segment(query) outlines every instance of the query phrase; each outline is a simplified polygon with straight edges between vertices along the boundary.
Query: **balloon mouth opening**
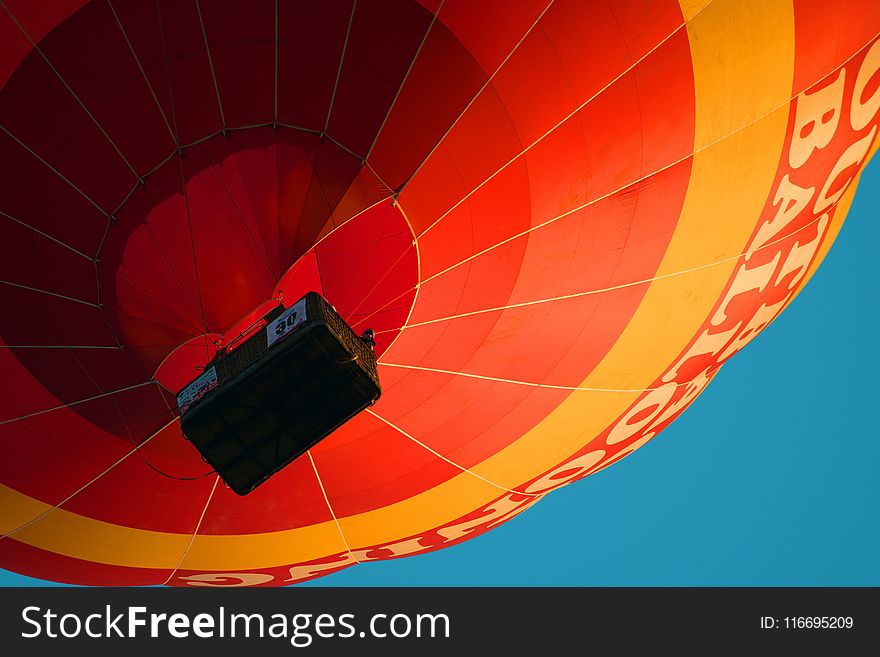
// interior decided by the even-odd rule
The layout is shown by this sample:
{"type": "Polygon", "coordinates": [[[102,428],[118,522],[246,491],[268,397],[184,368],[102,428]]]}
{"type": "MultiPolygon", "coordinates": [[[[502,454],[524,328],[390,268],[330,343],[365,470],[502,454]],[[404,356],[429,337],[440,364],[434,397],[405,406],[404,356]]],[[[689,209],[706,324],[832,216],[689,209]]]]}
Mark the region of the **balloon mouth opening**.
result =
{"type": "Polygon", "coordinates": [[[288,307],[309,291],[317,291],[327,298],[349,325],[359,334],[368,329],[373,331],[377,358],[385,352],[403,327],[414,302],[418,285],[418,260],[417,245],[400,206],[388,200],[357,214],[329,233],[296,260],[277,282],[271,295],[222,331],[205,332],[187,339],[172,349],[156,368],[152,378],[169,391],[176,393],[202,372],[206,364],[221,350],[234,351],[249,337],[265,327],[264,316],[281,302],[288,307]],[[385,243],[382,248],[358,248],[374,230],[381,235],[376,239],[385,243]]]}
{"type": "MultiPolygon", "coordinates": [[[[99,285],[99,304],[89,310],[91,320],[56,324],[54,342],[61,345],[101,345],[124,354],[126,372],[115,375],[121,382],[102,384],[106,389],[132,388],[88,403],[73,374],[101,367],[109,351],[84,349],[49,362],[36,349],[18,355],[21,365],[76,414],[129,443],[150,435],[176,413],[174,394],[198,375],[220,347],[228,347],[281,299],[289,305],[311,290],[321,293],[357,332],[374,329],[378,357],[389,347],[408,318],[419,283],[418,243],[402,210],[389,191],[362,162],[328,140],[293,129],[262,126],[214,136],[171,156],[142,182],[115,214],[94,267],[99,285]]],[[[190,459],[199,458],[181,445],[179,429],[158,436],[145,448],[190,459]]],[[[38,319],[22,312],[15,317],[24,330],[38,319]]]]}
{"type": "Polygon", "coordinates": [[[214,346],[225,347],[282,299],[294,301],[310,290],[319,291],[352,325],[376,318],[383,335],[393,333],[403,324],[418,283],[418,255],[413,233],[399,206],[392,202],[390,193],[360,161],[333,143],[312,134],[286,129],[259,127],[209,138],[170,158],[137,189],[118,212],[118,221],[110,226],[99,266],[105,310],[122,344],[129,347],[147,371],[165,377],[174,351],[190,352],[199,343],[208,359],[214,346]]]}

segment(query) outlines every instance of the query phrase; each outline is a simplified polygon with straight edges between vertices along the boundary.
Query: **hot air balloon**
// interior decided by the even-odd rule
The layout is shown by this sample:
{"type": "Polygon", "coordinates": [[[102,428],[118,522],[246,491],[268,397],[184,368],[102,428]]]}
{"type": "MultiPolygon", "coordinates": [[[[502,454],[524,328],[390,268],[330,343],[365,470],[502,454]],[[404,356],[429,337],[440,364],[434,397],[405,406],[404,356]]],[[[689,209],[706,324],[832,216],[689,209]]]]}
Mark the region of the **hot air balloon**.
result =
{"type": "Polygon", "coordinates": [[[501,0],[486,3],[463,0],[60,0],[42,3],[2,0],[0,15],[0,364],[0,567],[40,578],[87,584],[206,586],[279,586],[307,580],[366,561],[401,557],[454,545],[509,520],[551,492],[620,460],[655,436],[696,398],[726,361],[771,322],[811,278],[842,225],[862,168],[876,148],[880,99],[880,4],[872,0],[835,3],[818,0],[501,0]],[[175,396],[212,358],[273,308],[313,290],[322,293],[355,330],[374,329],[382,398],[244,498],[229,490],[182,435],[175,396]]]}

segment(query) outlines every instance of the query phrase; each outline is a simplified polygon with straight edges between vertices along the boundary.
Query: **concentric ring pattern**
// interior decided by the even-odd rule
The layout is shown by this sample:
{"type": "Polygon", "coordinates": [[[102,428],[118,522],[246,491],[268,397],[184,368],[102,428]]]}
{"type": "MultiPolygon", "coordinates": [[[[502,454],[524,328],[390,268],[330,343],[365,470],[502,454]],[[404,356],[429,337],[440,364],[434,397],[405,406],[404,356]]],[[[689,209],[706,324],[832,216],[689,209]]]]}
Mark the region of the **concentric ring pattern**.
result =
{"type": "Polygon", "coordinates": [[[874,1],[660,0],[441,0],[96,0],[2,1],[0,15],[0,437],[0,567],[47,579],[90,584],[166,584],[178,586],[276,586],[306,580],[362,562],[410,555],[456,544],[508,520],[552,491],[620,460],[657,434],[697,397],[721,366],[780,313],[817,269],[845,218],[861,170],[876,148],[880,102],[880,4],[874,1]],[[377,330],[382,400],[246,498],[227,490],[180,434],[174,395],[217,350],[245,331],[268,307],[320,290],[355,327],[377,330]]]}

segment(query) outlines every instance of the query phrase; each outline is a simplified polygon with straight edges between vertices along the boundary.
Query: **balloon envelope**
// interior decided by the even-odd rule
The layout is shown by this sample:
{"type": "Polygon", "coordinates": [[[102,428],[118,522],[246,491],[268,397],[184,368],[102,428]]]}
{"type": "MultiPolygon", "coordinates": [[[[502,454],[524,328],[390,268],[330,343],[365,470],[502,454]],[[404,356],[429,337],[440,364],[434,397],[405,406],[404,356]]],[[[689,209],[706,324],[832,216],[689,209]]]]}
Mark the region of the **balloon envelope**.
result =
{"type": "Polygon", "coordinates": [[[320,3],[228,0],[7,3],[0,15],[0,269],[0,501],[0,566],[45,579],[91,584],[166,584],[180,586],[277,586],[313,578],[365,561],[417,554],[465,541],[517,515],[548,493],[616,462],[655,436],[696,398],[723,364],[777,316],[812,276],[842,225],[862,168],[875,150],[880,99],[880,4],[873,2],[688,0],[655,2],[331,0],[320,3]],[[356,330],[375,329],[383,398],[246,498],[227,490],[181,435],[174,396],[218,350],[238,337],[281,298],[292,302],[311,289],[323,293],[356,330]]]}

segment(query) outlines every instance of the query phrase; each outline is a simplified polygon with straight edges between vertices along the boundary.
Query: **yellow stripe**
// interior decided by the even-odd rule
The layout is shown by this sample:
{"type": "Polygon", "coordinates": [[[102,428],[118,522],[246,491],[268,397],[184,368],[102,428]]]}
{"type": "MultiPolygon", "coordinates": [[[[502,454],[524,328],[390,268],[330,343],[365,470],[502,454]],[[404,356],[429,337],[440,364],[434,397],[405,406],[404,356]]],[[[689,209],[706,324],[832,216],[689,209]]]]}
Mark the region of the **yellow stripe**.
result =
{"type": "MultiPolygon", "coordinates": [[[[687,26],[693,59],[696,95],[696,142],[697,148],[746,127],[694,157],[691,178],[679,223],[658,274],[678,271],[741,253],[761,213],[775,175],[786,129],[787,107],[751,123],[790,98],[794,40],[791,2],[760,0],[715,0],[687,26]]],[[[697,332],[724,289],[736,263],[731,263],[654,282],[618,342],[582,387],[644,388],[663,372],[697,332]]],[[[583,393],[571,396],[525,436],[472,469],[491,481],[513,487],[547,470],[594,438],[633,402],[638,393],[583,393]]],[[[151,567],[173,567],[190,537],[118,527],[58,510],[15,537],[51,551],[105,563],[151,567]]],[[[352,549],[415,535],[461,516],[496,498],[499,490],[466,473],[407,500],[339,521],[352,549]]],[[[309,527],[266,534],[231,536],[197,536],[182,568],[201,570],[231,570],[263,568],[316,558],[338,551],[339,533],[332,521],[309,527]]],[[[0,490],[3,509],[27,503],[19,493],[0,490]]],[[[682,9],[692,10],[687,1],[682,9]]]]}
{"type": "MultiPolygon", "coordinates": [[[[53,552],[81,559],[115,565],[147,568],[174,569],[186,549],[192,535],[142,530],[120,526],[93,519],[57,508],[40,521],[14,534],[11,538],[53,552]]],[[[344,551],[336,526],[330,521],[286,532],[255,534],[244,537],[198,535],[180,568],[184,570],[193,567],[210,570],[256,568],[293,562],[344,551]],[[278,540],[282,533],[288,534],[291,540],[278,540]],[[321,555],[313,554],[316,547],[321,555]]],[[[0,533],[5,534],[52,508],[0,483],[0,533]]]]}

